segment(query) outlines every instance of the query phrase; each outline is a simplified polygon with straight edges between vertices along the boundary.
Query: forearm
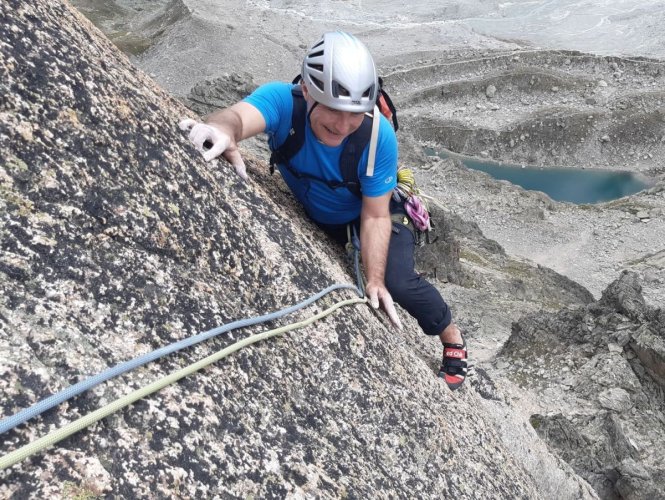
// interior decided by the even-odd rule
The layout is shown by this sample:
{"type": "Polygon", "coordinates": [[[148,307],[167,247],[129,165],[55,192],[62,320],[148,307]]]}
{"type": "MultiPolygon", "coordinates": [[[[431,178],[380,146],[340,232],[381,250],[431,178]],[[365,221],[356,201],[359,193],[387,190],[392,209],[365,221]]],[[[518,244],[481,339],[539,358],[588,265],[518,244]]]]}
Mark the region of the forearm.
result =
{"type": "Polygon", "coordinates": [[[266,124],[264,119],[260,112],[253,106],[245,102],[239,102],[228,108],[217,110],[206,117],[205,122],[214,126],[231,137],[235,143],[264,131],[266,124]]]}
{"type": "Polygon", "coordinates": [[[363,197],[363,204],[361,212],[361,231],[360,236],[362,257],[368,284],[365,289],[369,302],[374,308],[382,307],[392,322],[396,327],[401,328],[401,323],[397,315],[392,298],[385,285],[385,275],[389,246],[392,230],[392,224],[389,207],[391,191],[378,197],[363,197]]]}
{"type": "Polygon", "coordinates": [[[234,139],[235,142],[240,142],[243,138],[243,125],[241,117],[238,112],[231,108],[223,108],[212,113],[205,118],[206,123],[214,126],[234,139]]]}
{"type": "Polygon", "coordinates": [[[361,230],[360,234],[362,258],[368,283],[375,284],[380,286],[384,286],[384,280],[387,257],[392,225],[390,214],[386,213],[385,215],[373,216],[369,216],[365,215],[361,217],[361,230]]]}

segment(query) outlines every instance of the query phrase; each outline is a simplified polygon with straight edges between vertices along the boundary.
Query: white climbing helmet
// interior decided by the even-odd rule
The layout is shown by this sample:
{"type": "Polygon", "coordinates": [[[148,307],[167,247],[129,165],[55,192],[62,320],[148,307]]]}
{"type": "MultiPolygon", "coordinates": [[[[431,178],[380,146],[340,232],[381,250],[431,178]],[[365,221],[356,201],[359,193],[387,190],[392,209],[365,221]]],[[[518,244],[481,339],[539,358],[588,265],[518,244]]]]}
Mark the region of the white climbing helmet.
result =
{"type": "Polygon", "coordinates": [[[355,112],[368,112],[373,110],[379,89],[377,72],[371,55],[366,46],[355,37],[345,32],[338,31],[325,33],[320,40],[315,43],[308,52],[303,61],[301,77],[311,96],[316,102],[337,110],[355,112]]]}

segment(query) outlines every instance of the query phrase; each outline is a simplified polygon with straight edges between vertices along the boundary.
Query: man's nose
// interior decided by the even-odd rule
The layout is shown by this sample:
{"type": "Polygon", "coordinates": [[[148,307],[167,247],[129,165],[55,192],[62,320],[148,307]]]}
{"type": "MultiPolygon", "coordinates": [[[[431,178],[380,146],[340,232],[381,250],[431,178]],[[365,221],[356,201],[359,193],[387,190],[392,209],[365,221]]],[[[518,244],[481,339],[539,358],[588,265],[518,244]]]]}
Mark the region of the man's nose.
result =
{"type": "Polygon", "coordinates": [[[343,112],[339,114],[337,126],[339,132],[346,133],[350,132],[354,125],[354,114],[349,112],[343,112]]]}

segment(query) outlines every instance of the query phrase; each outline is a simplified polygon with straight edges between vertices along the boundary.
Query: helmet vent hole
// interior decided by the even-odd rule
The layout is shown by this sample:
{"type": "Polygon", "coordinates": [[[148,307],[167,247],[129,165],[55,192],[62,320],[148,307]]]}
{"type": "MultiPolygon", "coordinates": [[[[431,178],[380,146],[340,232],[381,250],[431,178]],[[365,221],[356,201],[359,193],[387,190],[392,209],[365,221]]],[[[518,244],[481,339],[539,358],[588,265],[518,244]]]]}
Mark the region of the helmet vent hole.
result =
{"type": "Polygon", "coordinates": [[[317,64],[310,64],[312,63],[308,64],[308,67],[312,69],[321,72],[322,74],[324,70],[323,65],[317,64]]]}
{"type": "Polygon", "coordinates": [[[322,50],[315,52],[310,52],[309,56],[307,57],[311,58],[320,57],[324,55],[324,51],[322,50]]]}
{"type": "Polygon", "coordinates": [[[312,83],[317,87],[319,91],[324,92],[324,86],[322,81],[316,78],[311,75],[309,75],[309,77],[312,83]]]}
{"type": "Polygon", "coordinates": [[[332,81],[332,92],[333,96],[338,97],[350,97],[350,93],[348,89],[341,85],[336,81],[332,81]]]}

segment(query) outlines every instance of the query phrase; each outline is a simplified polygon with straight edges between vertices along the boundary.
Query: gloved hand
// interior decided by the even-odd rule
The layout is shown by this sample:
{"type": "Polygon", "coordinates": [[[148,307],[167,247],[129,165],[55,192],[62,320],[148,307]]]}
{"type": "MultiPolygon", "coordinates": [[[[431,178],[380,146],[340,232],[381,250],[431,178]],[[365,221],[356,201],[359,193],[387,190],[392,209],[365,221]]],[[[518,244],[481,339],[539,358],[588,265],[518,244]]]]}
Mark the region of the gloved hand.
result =
{"type": "Polygon", "coordinates": [[[203,152],[203,156],[206,161],[210,161],[215,158],[221,155],[235,168],[237,174],[244,180],[248,180],[245,164],[239,152],[235,139],[228,134],[213,125],[202,123],[189,118],[179,121],[179,128],[184,131],[190,130],[189,138],[196,148],[203,152]],[[211,143],[210,149],[204,150],[204,143],[211,143]]]}

